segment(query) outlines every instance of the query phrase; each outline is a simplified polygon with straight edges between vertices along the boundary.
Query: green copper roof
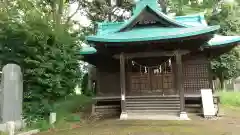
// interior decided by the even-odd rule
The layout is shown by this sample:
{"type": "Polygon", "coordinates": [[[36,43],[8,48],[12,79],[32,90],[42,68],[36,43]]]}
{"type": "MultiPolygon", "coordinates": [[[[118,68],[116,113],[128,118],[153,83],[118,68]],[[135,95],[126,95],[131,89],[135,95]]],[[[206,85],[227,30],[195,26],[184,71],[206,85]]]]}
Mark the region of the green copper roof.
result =
{"type": "Polygon", "coordinates": [[[94,47],[90,47],[86,46],[88,47],[82,47],[80,51],[80,53],[81,55],[92,54],[96,53],[97,51],[94,47]]]}
{"type": "MultiPolygon", "coordinates": [[[[199,14],[183,16],[170,17],[162,12],[160,7],[155,0],[139,0],[136,6],[133,10],[133,16],[128,20],[121,22],[104,22],[98,23],[98,30],[97,34],[93,36],[89,36],[86,38],[88,42],[117,42],[115,43],[124,42],[130,42],[147,41],[173,39],[194,36],[211,32],[214,32],[221,27],[217,26],[208,26],[203,14],[199,14]],[[142,27],[135,27],[137,23],[143,19],[148,19],[148,15],[153,16],[156,21],[159,21],[168,25],[162,26],[154,26],[150,24],[142,27]]],[[[223,45],[227,45],[236,43],[240,41],[240,36],[223,36],[215,35],[208,43],[205,47],[217,47],[223,45]]],[[[84,46],[79,54],[92,54],[97,52],[95,48],[90,47],[84,48],[84,46]]]]}
{"type": "Polygon", "coordinates": [[[240,36],[228,36],[214,35],[214,37],[208,42],[208,46],[213,47],[224,45],[226,45],[234,43],[240,42],[240,36]]]}
{"type": "Polygon", "coordinates": [[[88,36],[87,39],[88,41],[105,42],[126,42],[145,41],[157,40],[168,39],[181,38],[185,37],[194,36],[206,33],[213,32],[219,29],[221,27],[217,26],[209,26],[205,27],[201,27],[185,28],[174,28],[154,27],[146,27],[143,29],[139,28],[135,28],[131,30],[123,32],[113,33],[101,35],[93,36],[88,36]]]}
{"type": "Polygon", "coordinates": [[[175,20],[169,17],[160,11],[156,9],[151,7],[152,6],[146,5],[142,7],[141,8],[141,12],[139,12],[135,14],[120,27],[120,28],[116,30],[117,32],[121,31],[132,23],[134,20],[138,19],[138,18],[144,10],[149,10],[159,18],[163,20],[176,27],[192,27],[192,26],[184,24],[180,22],[178,22],[175,20]]]}
{"type": "Polygon", "coordinates": [[[108,33],[114,32],[121,27],[124,23],[125,22],[101,22],[103,23],[98,23],[98,28],[97,35],[107,34],[108,33]]]}
{"type": "Polygon", "coordinates": [[[192,26],[208,26],[207,22],[206,21],[203,13],[198,13],[200,14],[190,15],[182,16],[178,16],[174,17],[175,20],[184,24],[192,26]]]}
{"type": "MultiPolygon", "coordinates": [[[[194,15],[178,16],[174,17],[173,19],[177,20],[176,21],[181,23],[184,24],[188,25],[192,27],[193,26],[207,26],[206,19],[205,21],[204,14],[194,14],[194,15]]],[[[105,34],[109,33],[113,33],[117,31],[125,22],[101,22],[99,23],[98,24],[98,31],[97,35],[105,34]]]]}

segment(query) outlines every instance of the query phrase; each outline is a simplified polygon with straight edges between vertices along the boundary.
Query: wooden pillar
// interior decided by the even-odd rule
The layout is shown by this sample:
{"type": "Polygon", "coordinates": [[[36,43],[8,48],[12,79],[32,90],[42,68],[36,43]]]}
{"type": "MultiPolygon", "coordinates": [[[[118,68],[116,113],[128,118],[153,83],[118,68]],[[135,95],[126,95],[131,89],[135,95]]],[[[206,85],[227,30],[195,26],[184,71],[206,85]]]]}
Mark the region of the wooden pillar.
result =
{"type": "Polygon", "coordinates": [[[120,58],[120,78],[121,94],[121,112],[122,110],[121,114],[120,119],[127,119],[126,106],[126,79],[125,64],[125,60],[124,53],[121,53],[120,58]]]}
{"type": "Polygon", "coordinates": [[[185,103],[184,90],[183,85],[184,81],[182,80],[184,80],[183,75],[183,69],[182,60],[182,56],[181,52],[177,51],[176,52],[176,75],[177,79],[175,80],[177,80],[176,84],[177,82],[176,86],[178,91],[179,91],[180,101],[180,118],[183,119],[188,119],[187,115],[185,111],[185,103]]]}

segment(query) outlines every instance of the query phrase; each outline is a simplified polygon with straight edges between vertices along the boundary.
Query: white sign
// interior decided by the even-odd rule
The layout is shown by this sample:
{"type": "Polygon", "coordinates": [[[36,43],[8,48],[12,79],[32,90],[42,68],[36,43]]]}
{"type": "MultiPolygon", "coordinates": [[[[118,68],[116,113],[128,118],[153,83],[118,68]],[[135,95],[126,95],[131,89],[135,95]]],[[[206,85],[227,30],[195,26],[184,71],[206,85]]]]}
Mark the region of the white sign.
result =
{"type": "Polygon", "coordinates": [[[211,89],[201,89],[201,93],[203,108],[203,112],[204,116],[213,116],[215,115],[215,111],[213,99],[213,94],[211,89]]]}
{"type": "Polygon", "coordinates": [[[55,112],[51,112],[50,115],[50,116],[49,120],[50,124],[54,124],[56,121],[56,113],[55,112]]]}

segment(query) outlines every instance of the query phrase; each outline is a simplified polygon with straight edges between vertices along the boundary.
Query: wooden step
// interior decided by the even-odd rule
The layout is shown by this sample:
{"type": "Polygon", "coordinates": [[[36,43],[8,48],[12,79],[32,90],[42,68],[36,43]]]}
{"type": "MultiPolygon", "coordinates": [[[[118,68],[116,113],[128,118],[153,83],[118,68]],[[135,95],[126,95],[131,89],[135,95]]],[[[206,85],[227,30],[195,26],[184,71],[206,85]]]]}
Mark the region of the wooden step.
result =
{"type": "Polygon", "coordinates": [[[136,104],[138,103],[131,104],[127,103],[126,105],[127,107],[134,106],[142,107],[147,106],[145,107],[153,106],[166,107],[178,107],[181,105],[179,104],[136,104]]]}
{"type": "Polygon", "coordinates": [[[167,106],[162,107],[156,106],[147,106],[149,107],[143,106],[140,107],[138,106],[131,107],[133,106],[129,107],[126,107],[127,110],[166,110],[164,109],[168,110],[172,110],[176,109],[177,110],[181,108],[179,107],[173,107],[169,106],[171,107],[167,106]]]}
{"type": "Polygon", "coordinates": [[[192,108],[200,108],[203,107],[199,104],[186,104],[185,107],[192,108]]]}
{"type": "Polygon", "coordinates": [[[126,101],[127,104],[180,104],[180,101],[126,101]]]}
{"type": "Polygon", "coordinates": [[[177,114],[181,111],[177,110],[127,110],[127,113],[135,113],[142,114],[140,113],[146,114],[144,113],[151,114],[177,114]]]}
{"type": "Polygon", "coordinates": [[[130,102],[133,101],[180,101],[180,99],[176,98],[170,98],[172,99],[167,98],[165,99],[127,99],[125,100],[130,102]]]}
{"type": "Polygon", "coordinates": [[[106,105],[104,106],[95,106],[96,109],[107,109],[116,108],[120,108],[120,105],[106,105]]]}

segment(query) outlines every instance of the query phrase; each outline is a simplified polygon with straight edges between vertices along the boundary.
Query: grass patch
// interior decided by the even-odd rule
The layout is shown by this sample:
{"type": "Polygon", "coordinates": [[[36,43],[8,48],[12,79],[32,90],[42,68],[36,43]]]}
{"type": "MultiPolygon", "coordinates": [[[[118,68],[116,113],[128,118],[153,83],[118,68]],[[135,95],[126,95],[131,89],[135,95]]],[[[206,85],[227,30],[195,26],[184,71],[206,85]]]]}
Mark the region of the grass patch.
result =
{"type": "Polygon", "coordinates": [[[60,101],[55,104],[55,112],[56,112],[61,115],[79,112],[87,108],[92,101],[91,98],[83,95],[73,95],[75,96],[70,96],[65,99],[64,99],[60,101]]]}
{"type": "Polygon", "coordinates": [[[65,125],[67,121],[68,122],[80,122],[82,119],[82,112],[86,111],[88,109],[92,102],[91,98],[83,95],[76,95],[74,96],[70,96],[63,100],[56,103],[55,106],[55,111],[57,114],[57,120],[56,124],[59,125],[65,125]]]}
{"type": "Polygon", "coordinates": [[[54,106],[54,112],[56,112],[57,117],[56,122],[54,125],[50,125],[49,120],[48,118],[36,121],[34,124],[30,125],[31,126],[26,128],[28,129],[40,129],[41,131],[45,131],[50,129],[57,128],[61,129],[62,128],[67,128],[71,127],[74,123],[77,123],[82,122],[82,115],[85,110],[90,106],[92,102],[91,97],[89,97],[82,95],[72,95],[74,96],[69,96],[64,99],[57,101],[54,106]]]}
{"type": "Polygon", "coordinates": [[[221,91],[223,92],[218,92],[219,97],[220,95],[220,100],[222,105],[231,106],[240,107],[240,92],[231,92],[221,91]]]}

